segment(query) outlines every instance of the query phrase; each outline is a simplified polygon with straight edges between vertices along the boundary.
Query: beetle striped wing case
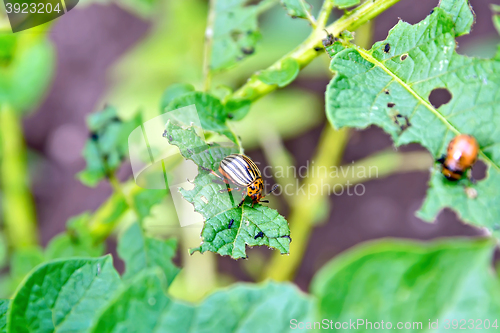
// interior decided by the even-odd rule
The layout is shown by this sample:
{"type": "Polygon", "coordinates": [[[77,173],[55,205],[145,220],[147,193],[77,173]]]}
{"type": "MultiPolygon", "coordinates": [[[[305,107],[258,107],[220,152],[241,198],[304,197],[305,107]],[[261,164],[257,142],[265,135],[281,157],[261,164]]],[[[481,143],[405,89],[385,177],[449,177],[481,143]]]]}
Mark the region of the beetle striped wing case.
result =
{"type": "Polygon", "coordinates": [[[261,173],[257,166],[250,158],[245,155],[241,154],[231,154],[224,158],[221,162],[219,167],[219,171],[223,177],[235,184],[241,186],[248,186],[256,181],[254,180],[261,178],[261,173]]]}

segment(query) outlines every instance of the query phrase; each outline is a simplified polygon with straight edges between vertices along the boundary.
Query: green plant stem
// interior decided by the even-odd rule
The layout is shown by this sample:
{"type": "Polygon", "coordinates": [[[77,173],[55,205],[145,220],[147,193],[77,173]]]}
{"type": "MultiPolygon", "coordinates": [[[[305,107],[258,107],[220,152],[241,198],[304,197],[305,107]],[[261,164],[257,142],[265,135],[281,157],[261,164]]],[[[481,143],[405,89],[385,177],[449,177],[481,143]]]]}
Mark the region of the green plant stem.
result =
{"type": "Polygon", "coordinates": [[[216,0],[210,0],[209,5],[207,23],[205,33],[204,55],[203,62],[203,74],[204,78],[203,87],[204,91],[208,91],[210,87],[212,74],[210,68],[212,47],[213,41],[214,30],[215,12],[216,0]]]}
{"type": "Polygon", "coordinates": [[[305,8],[305,3],[303,2],[301,2],[302,7],[303,7],[304,11],[306,14],[306,18],[309,22],[310,23],[312,28],[315,29],[317,28],[317,23],[315,19],[311,14],[307,8],[305,8]]]}
{"type": "Polygon", "coordinates": [[[7,105],[3,105],[0,109],[1,179],[2,189],[2,199],[4,223],[9,244],[14,249],[29,247],[37,244],[37,234],[35,212],[34,205],[29,186],[29,179],[27,167],[26,147],[24,143],[20,119],[13,109],[7,105]]]}
{"type": "MultiPolygon", "coordinates": [[[[336,36],[341,32],[345,30],[353,31],[365,23],[374,18],[391,6],[401,0],[379,0],[377,1],[367,1],[350,12],[344,15],[326,28],[331,33],[336,36]]],[[[289,58],[293,58],[298,62],[301,69],[308,65],[312,60],[325,52],[315,50],[318,48],[323,48],[321,39],[325,38],[325,32],[319,29],[315,29],[312,33],[303,43],[268,68],[281,68],[284,61],[289,58]]],[[[243,100],[254,101],[267,94],[277,89],[278,85],[268,85],[259,80],[256,73],[250,77],[248,81],[232,95],[232,100],[243,100]]]]}
{"type": "Polygon", "coordinates": [[[300,263],[315,221],[314,216],[322,204],[323,196],[319,190],[313,194],[309,189],[313,187],[321,189],[325,180],[328,181],[329,177],[327,170],[332,166],[339,166],[348,136],[346,128],[338,131],[333,129],[328,123],[323,130],[318,147],[317,151],[312,159],[314,163],[314,172],[307,170],[308,176],[304,181],[303,184],[304,192],[297,191],[297,195],[293,197],[293,202],[290,206],[291,210],[288,220],[293,241],[290,244],[290,256],[284,256],[273,254],[264,274],[264,278],[270,278],[279,281],[290,279],[300,263]]]}
{"type": "Polygon", "coordinates": [[[125,201],[122,193],[118,192],[114,192],[93,214],[89,224],[89,231],[94,243],[98,244],[103,241],[112,233],[115,228],[130,209],[128,205],[125,201]]]}
{"type": "MultiPolygon", "coordinates": [[[[315,215],[323,197],[320,195],[311,196],[310,194],[309,198],[302,196],[297,196],[289,218],[290,229],[293,236],[293,241],[290,246],[290,256],[283,256],[274,254],[263,275],[263,279],[270,278],[279,281],[292,280],[295,273],[301,262],[312,230],[315,225],[315,215]]],[[[367,176],[360,177],[360,173],[356,172],[339,173],[339,177],[331,177],[321,178],[324,183],[320,183],[323,188],[327,185],[334,190],[336,184],[343,185],[352,185],[364,182],[371,179],[385,177],[397,173],[411,172],[428,170],[432,166],[433,160],[431,156],[426,152],[420,152],[398,153],[391,150],[378,153],[356,162],[342,168],[352,168],[356,170],[362,169],[371,171],[373,169],[377,170],[372,174],[364,174],[367,176]]],[[[318,150],[318,158],[326,151],[318,150]]],[[[327,138],[331,135],[327,134],[323,137],[327,138]]],[[[314,182],[314,179],[309,182],[314,182]]]]}
{"type": "Polygon", "coordinates": [[[334,2],[333,0],[324,0],[323,3],[322,7],[318,15],[316,30],[322,30],[324,29],[332,11],[333,10],[334,2]]]}
{"type": "Polygon", "coordinates": [[[259,15],[268,10],[280,1],[278,0],[263,0],[257,4],[257,14],[259,15]]]}
{"type": "Polygon", "coordinates": [[[273,170],[284,170],[278,177],[274,177],[275,180],[284,191],[282,191],[283,196],[289,205],[292,205],[292,197],[286,194],[290,192],[295,193],[297,181],[292,173],[287,172],[289,167],[294,165],[294,161],[292,156],[285,147],[279,134],[274,127],[268,126],[264,123],[258,128],[258,137],[260,142],[260,146],[264,154],[267,161],[273,170]]]}

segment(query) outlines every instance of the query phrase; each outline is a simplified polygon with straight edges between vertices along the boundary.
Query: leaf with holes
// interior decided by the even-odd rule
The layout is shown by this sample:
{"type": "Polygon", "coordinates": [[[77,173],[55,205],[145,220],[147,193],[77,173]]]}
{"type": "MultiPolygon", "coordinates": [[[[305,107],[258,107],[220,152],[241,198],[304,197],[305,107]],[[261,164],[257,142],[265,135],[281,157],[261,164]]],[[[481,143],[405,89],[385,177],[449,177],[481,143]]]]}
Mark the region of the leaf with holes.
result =
{"type": "MultiPolygon", "coordinates": [[[[232,66],[246,57],[254,53],[257,42],[261,36],[258,27],[258,16],[261,9],[260,3],[257,5],[246,5],[247,0],[221,0],[215,2],[213,10],[209,19],[213,19],[213,25],[211,30],[207,32],[207,37],[212,39],[212,44],[210,58],[210,71],[218,71],[232,66]]],[[[264,0],[261,5],[265,5],[264,0]]]]}
{"type": "Polygon", "coordinates": [[[497,197],[500,180],[500,61],[471,58],[455,53],[455,23],[464,21],[441,8],[437,8],[426,18],[415,26],[400,21],[390,32],[386,40],[377,43],[368,51],[348,44],[331,59],[331,69],[337,73],[328,86],[326,94],[327,117],[336,128],[349,127],[364,128],[373,124],[381,127],[390,134],[396,145],[417,142],[427,148],[436,159],[444,154],[451,139],[459,133],[472,134],[480,144],[479,158],[488,165],[488,176],[476,184],[471,184],[466,180],[452,183],[435,172],[431,179],[426,201],[419,215],[431,221],[443,207],[451,207],[467,222],[494,229],[500,217],[500,210],[497,197]],[[452,95],[450,102],[436,109],[427,99],[432,91],[439,88],[447,89],[452,95]],[[477,191],[477,195],[469,194],[477,191]]]}
{"type": "Polygon", "coordinates": [[[296,286],[286,283],[279,283],[271,282],[258,285],[239,284],[228,289],[215,292],[209,296],[198,305],[193,305],[171,299],[165,292],[162,277],[157,272],[149,271],[137,276],[128,287],[124,288],[99,317],[91,332],[214,332],[285,332],[290,330],[290,324],[293,319],[300,321],[312,320],[313,300],[299,291],[296,286]]]}
{"type": "MultiPolygon", "coordinates": [[[[393,240],[378,241],[362,245],[350,250],[326,264],[315,276],[311,284],[312,294],[318,298],[318,317],[331,319],[335,322],[347,322],[354,317],[363,319],[359,326],[355,326],[352,332],[363,332],[370,331],[366,326],[389,318],[394,330],[397,322],[412,323],[412,332],[427,331],[429,319],[433,322],[439,319],[439,324],[446,324],[445,320],[476,318],[486,319],[493,323],[497,320],[500,314],[500,285],[498,279],[491,266],[495,242],[490,239],[468,240],[447,240],[427,244],[393,240]]],[[[390,327],[386,326],[386,331],[390,331],[390,327]]]]}
{"type": "Polygon", "coordinates": [[[246,246],[260,246],[265,245],[277,249],[282,253],[289,253],[290,233],[287,221],[277,211],[259,204],[252,208],[248,201],[240,207],[237,206],[242,195],[236,194],[234,198],[230,192],[220,193],[220,191],[226,189],[225,185],[214,183],[216,177],[205,169],[217,170],[221,160],[229,154],[238,152],[237,147],[223,147],[217,144],[208,145],[197,135],[192,127],[184,129],[169,122],[167,123],[165,136],[171,144],[178,146],[183,156],[195,162],[199,167],[199,173],[194,181],[195,187],[191,190],[180,189],[181,193],[187,201],[194,205],[196,211],[202,214],[206,220],[201,234],[203,241],[200,247],[191,250],[203,252],[207,251],[216,252],[222,255],[228,255],[235,259],[246,258],[246,246]]]}
{"type": "Polygon", "coordinates": [[[293,18],[301,18],[305,19],[312,18],[311,11],[312,6],[304,0],[281,0],[281,4],[284,6],[287,11],[288,15],[289,15],[293,18]]]}
{"type": "Polygon", "coordinates": [[[34,331],[41,332],[54,332],[84,331],[90,327],[95,313],[109,301],[121,283],[119,275],[113,267],[111,256],[105,256],[97,259],[70,259],[53,261],[40,266],[27,278],[19,289],[11,302],[8,314],[8,331],[21,333],[34,331]]]}
{"type": "Polygon", "coordinates": [[[159,267],[165,275],[168,284],[171,283],[179,271],[179,268],[174,265],[172,260],[176,253],[177,243],[176,239],[161,240],[146,236],[139,223],[134,223],[124,233],[119,240],[117,249],[118,253],[125,263],[126,269],[122,279],[129,279],[137,274],[142,270],[154,267],[159,267]]]}

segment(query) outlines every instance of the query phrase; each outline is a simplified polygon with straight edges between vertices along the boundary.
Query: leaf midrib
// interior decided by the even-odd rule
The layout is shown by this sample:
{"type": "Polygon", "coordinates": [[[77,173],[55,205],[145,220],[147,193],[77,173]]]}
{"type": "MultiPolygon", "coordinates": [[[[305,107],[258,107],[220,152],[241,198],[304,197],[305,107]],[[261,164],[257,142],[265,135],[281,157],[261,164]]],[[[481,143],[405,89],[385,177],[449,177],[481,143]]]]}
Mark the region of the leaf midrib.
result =
{"type": "MultiPolygon", "coordinates": [[[[462,133],[450,122],[436,109],[428,102],[424,99],[415,91],[407,84],[394,73],[386,67],[383,63],[379,61],[375,58],[367,51],[361,48],[362,47],[354,46],[358,52],[363,58],[376,66],[380,67],[384,71],[403,87],[411,94],[423,105],[430,111],[439,119],[453,132],[457,135],[462,133]]],[[[500,167],[495,163],[484,153],[482,149],[479,149],[479,154],[486,162],[494,167],[500,172],[500,167]]]]}

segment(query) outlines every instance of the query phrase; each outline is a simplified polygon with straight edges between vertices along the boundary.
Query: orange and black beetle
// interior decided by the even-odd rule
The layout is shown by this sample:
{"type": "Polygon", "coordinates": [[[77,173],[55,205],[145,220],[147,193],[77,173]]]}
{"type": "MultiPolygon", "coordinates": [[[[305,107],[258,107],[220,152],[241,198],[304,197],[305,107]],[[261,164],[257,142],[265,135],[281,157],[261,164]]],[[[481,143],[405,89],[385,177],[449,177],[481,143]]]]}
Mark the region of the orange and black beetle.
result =
{"type": "Polygon", "coordinates": [[[476,162],[479,149],[478,144],[475,138],[469,135],[464,134],[460,134],[450,141],[448,146],[446,155],[437,161],[442,164],[442,173],[448,180],[455,181],[461,179],[464,173],[476,162]]]}
{"type": "Polygon", "coordinates": [[[241,154],[231,154],[223,159],[220,164],[218,170],[222,177],[212,170],[210,170],[211,173],[219,178],[226,184],[231,183],[239,187],[233,188],[229,188],[225,190],[221,190],[221,192],[227,191],[247,189],[242,192],[242,200],[238,206],[239,207],[242,205],[247,195],[252,199],[252,207],[259,202],[270,202],[266,200],[262,200],[265,196],[276,190],[277,186],[276,184],[271,191],[265,195],[263,195],[264,185],[260,170],[257,166],[248,156],[241,154]]]}

